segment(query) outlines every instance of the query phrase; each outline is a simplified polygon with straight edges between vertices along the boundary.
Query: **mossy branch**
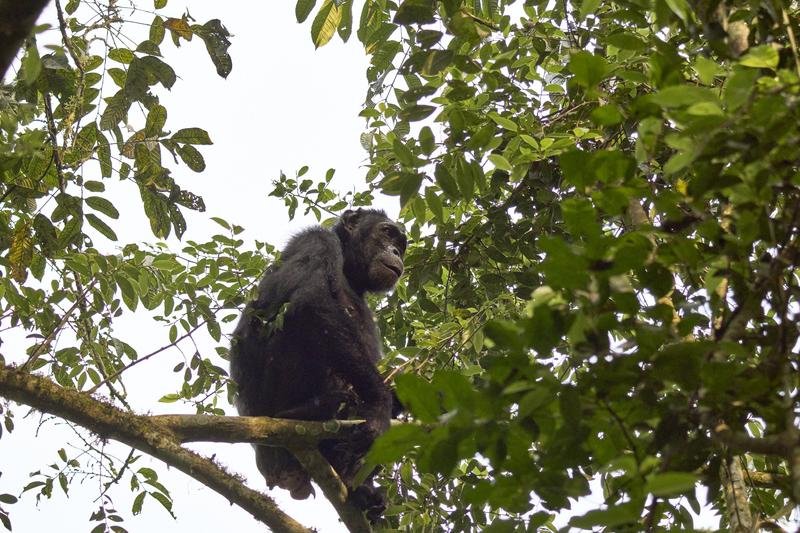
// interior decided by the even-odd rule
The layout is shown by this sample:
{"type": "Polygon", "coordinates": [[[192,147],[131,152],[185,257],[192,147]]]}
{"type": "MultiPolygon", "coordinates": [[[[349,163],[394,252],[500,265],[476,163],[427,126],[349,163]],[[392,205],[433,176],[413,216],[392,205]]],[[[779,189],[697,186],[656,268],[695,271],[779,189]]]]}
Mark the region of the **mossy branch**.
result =
{"type": "Polygon", "coordinates": [[[370,531],[363,515],[346,500],[346,489],[327,463],[302,450],[315,450],[319,439],[346,437],[361,421],[339,421],[313,422],[255,417],[224,417],[193,415],[142,416],[125,412],[110,404],[96,399],[85,393],[61,387],[47,379],[9,366],[0,366],[0,396],[67,420],[88,429],[101,437],[116,440],[159,459],[209,487],[245,510],[277,532],[306,532],[310,531],[282,511],[270,497],[245,486],[242,481],[211,460],[182,447],[182,443],[196,441],[231,442],[245,442],[282,446],[299,450],[312,475],[332,502],[345,523],[354,531],[370,531]]]}

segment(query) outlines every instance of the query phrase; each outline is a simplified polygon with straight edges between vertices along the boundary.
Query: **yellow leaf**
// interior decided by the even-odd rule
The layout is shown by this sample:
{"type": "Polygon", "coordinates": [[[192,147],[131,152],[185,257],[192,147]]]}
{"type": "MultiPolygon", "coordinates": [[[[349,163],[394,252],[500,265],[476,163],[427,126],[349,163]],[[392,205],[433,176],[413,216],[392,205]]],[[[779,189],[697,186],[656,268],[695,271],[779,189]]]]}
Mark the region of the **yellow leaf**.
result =
{"type": "Polygon", "coordinates": [[[186,19],[169,18],[163,23],[164,27],[165,27],[188,41],[191,41],[193,34],[191,28],[186,19]]]}
{"type": "Polygon", "coordinates": [[[19,220],[15,227],[9,252],[9,261],[11,265],[11,272],[14,279],[20,283],[24,282],[27,277],[28,268],[32,259],[33,241],[30,221],[24,220],[19,220]]]}
{"type": "Polygon", "coordinates": [[[311,36],[316,48],[323,46],[328,43],[335,33],[341,21],[341,10],[333,0],[326,0],[314,19],[311,29],[311,36]]]}

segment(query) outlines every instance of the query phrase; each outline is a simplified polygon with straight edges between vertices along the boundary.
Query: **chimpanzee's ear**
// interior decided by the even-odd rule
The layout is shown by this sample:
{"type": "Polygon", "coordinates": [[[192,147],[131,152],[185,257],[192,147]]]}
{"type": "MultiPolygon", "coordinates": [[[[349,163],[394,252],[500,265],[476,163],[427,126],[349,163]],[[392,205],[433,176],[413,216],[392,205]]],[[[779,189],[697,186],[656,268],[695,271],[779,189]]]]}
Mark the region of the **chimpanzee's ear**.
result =
{"type": "Polygon", "coordinates": [[[348,232],[348,233],[352,233],[359,222],[362,216],[363,212],[361,208],[357,210],[348,210],[344,212],[341,216],[341,222],[344,227],[348,232]]]}

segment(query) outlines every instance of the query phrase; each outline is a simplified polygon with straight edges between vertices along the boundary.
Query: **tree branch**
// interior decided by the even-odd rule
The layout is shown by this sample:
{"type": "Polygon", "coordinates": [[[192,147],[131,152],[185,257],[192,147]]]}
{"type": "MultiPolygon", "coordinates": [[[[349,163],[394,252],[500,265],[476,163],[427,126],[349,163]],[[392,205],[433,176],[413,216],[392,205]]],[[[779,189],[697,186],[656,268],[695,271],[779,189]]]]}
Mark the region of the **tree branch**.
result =
{"type": "Polygon", "coordinates": [[[714,428],[712,436],[713,438],[730,449],[738,453],[747,452],[765,455],[777,455],[783,457],[787,455],[788,451],[792,449],[792,443],[782,434],[756,438],[740,433],[735,433],[726,423],[720,423],[714,428]]]}
{"type": "Polygon", "coordinates": [[[727,509],[731,533],[748,533],[753,531],[753,519],[749,504],[749,498],[745,489],[744,476],[744,470],[741,465],[742,458],[738,456],[723,457],[723,463],[720,471],[727,509]]]}
{"type": "Polygon", "coordinates": [[[60,387],[47,379],[20,371],[13,367],[2,365],[0,369],[0,395],[14,401],[63,418],[88,429],[101,437],[114,439],[156,457],[209,487],[247,511],[276,532],[309,532],[309,530],[284,513],[271,498],[244,485],[241,480],[224,470],[214,462],[182,447],[179,442],[179,438],[164,426],[145,417],[127,413],[109,404],[94,399],[87,394],[60,387]]]}
{"type": "Polygon", "coordinates": [[[364,422],[360,420],[334,420],[321,422],[281,419],[265,417],[192,415],[157,415],[144,418],[160,426],[163,430],[168,431],[181,443],[202,441],[206,442],[253,443],[297,449],[315,449],[319,441],[325,439],[346,438],[355,427],[364,422]]]}
{"type": "Polygon", "coordinates": [[[23,41],[30,33],[36,21],[50,0],[0,0],[0,79],[1,81],[15,57],[23,41]]]}
{"type": "Polygon", "coordinates": [[[325,496],[331,503],[351,533],[370,533],[372,530],[362,511],[350,503],[348,499],[348,490],[335,471],[317,449],[308,449],[300,451],[292,451],[322,490],[325,496]]]}

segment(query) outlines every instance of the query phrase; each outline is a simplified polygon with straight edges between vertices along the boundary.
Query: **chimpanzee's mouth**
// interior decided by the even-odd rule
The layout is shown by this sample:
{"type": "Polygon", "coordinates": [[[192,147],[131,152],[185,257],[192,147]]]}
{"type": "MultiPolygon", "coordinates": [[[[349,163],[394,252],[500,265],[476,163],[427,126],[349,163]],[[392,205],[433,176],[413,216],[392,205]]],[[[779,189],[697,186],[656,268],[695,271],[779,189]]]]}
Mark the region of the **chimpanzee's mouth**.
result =
{"type": "Polygon", "coordinates": [[[389,264],[385,262],[382,262],[384,267],[393,272],[398,278],[401,276],[402,272],[402,268],[399,267],[395,265],[389,264]]]}

